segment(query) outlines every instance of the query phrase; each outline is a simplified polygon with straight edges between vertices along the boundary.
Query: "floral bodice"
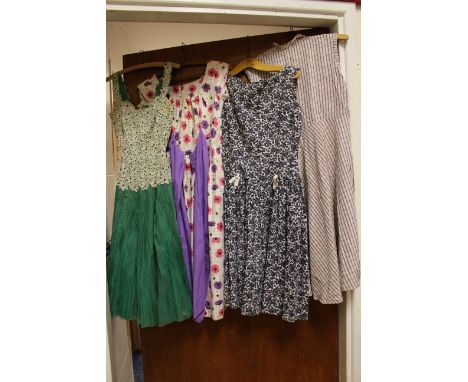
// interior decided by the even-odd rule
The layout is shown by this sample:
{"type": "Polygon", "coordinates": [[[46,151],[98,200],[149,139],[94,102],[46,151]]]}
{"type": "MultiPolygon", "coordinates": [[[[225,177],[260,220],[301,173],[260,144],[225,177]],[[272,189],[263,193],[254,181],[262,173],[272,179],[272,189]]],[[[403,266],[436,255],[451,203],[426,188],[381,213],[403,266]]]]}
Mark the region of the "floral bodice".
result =
{"type": "Polygon", "coordinates": [[[121,76],[114,75],[112,80],[113,88],[113,109],[110,115],[113,123],[118,146],[118,171],[117,186],[123,190],[130,189],[134,191],[142,190],[162,184],[171,183],[171,175],[169,163],[166,152],[167,144],[170,136],[173,113],[173,107],[166,97],[172,69],[172,63],[166,63],[163,76],[157,87],[157,94],[151,101],[137,108],[131,103],[126,94],[126,90],[121,76]]]}
{"type": "Polygon", "coordinates": [[[204,134],[208,148],[209,162],[208,193],[208,220],[210,265],[210,279],[207,297],[205,316],[218,320],[224,317],[224,270],[223,266],[224,254],[223,194],[224,190],[224,171],[222,149],[222,125],[221,116],[224,100],[227,96],[226,80],[228,71],[228,64],[217,61],[208,61],[204,76],[198,80],[182,85],[170,86],[169,93],[170,101],[174,106],[172,129],[173,134],[179,148],[185,154],[184,183],[185,198],[191,231],[193,232],[193,208],[195,195],[194,190],[194,175],[190,155],[197,146],[200,134],[204,134]]]}

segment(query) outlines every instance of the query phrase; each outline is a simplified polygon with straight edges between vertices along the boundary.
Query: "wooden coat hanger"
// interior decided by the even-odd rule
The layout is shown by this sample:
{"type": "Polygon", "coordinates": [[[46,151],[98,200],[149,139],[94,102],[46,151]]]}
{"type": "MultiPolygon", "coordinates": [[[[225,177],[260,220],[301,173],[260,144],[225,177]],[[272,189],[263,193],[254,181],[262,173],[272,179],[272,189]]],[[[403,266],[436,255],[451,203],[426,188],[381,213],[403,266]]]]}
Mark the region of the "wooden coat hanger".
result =
{"type": "MultiPolygon", "coordinates": [[[[228,73],[233,76],[238,74],[246,69],[251,68],[255,69],[259,71],[268,72],[275,72],[280,71],[284,69],[284,65],[273,65],[264,63],[256,59],[252,58],[246,58],[234,66],[234,68],[228,73]]],[[[299,78],[301,74],[299,69],[294,76],[297,78],[299,78]]]]}
{"type": "MultiPolygon", "coordinates": [[[[246,69],[250,68],[265,72],[273,72],[280,71],[284,69],[284,65],[272,65],[264,63],[254,58],[246,58],[234,66],[232,70],[228,73],[233,76],[238,74],[246,69]]],[[[346,34],[337,34],[337,40],[341,40],[344,41],[349,39],[349,36],[346,34]]],[[[301,72],[299,69],[295,74],[296,79],[301,77],[301,72]]],[[[250,56],[250,51],[249,36],[247,36],[248,48],[248,56],[250,56]]]]}
{"type": "MultiPolygon", "coordinates": [[[[230,70],[229,74],[234,76],[242,72],[246,69],[251,68],[259,71],[268,72],[275,72],[280,71],[284,69],[284,65],[273,65],[264,63],[254,58],[250,58],[251,54],[250,43],[250,36],[248,35],[246,36],[247,48],[247,58],[242,60],[238,63],[230,70]]],[[[298,70],[295,75],[298,79],[300,76],[300,71],[298,70]]]]}
{"type": "MultiPolygon", "coordinates": [[[[111,79],[113,75],[123,74],[134,71],[143,69],[160,67],[164,67],[166,63],[167,62],[149,62],[147,63],[139,64],[131,66],[122,70],[116,72],[106,78],[106,82],[107,82],[111,79]]],[[[172,63],[172,67],[178,69],[182,66],[181,65],[177,63],[172,63]]]]}

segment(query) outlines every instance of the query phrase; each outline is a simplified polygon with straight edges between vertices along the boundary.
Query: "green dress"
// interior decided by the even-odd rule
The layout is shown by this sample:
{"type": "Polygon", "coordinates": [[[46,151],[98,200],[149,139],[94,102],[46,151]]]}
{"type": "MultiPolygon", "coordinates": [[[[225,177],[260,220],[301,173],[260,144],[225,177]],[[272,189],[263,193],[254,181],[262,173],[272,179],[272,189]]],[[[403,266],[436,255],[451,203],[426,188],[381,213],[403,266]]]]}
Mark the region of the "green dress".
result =
{"type": "Polygon", "coordinates": [[[114,103],[111,117],[118,145],[119,167],[116,190],[113,221],[111,251],[107,265],[107,274],[111,315],[128,319],[136,319],[141,327],[160,326],[173,322],[190,318],[192,314],[192,304],[177,225],[173,197],[170,168],[166,150],[168,139],[170,134],[173,108],[166,96],[171,74],[171,63],[166,63],[164,73],[153,101],[136,109],[128,98],[124,83],[120,75],[112,78],[114,103]]]}

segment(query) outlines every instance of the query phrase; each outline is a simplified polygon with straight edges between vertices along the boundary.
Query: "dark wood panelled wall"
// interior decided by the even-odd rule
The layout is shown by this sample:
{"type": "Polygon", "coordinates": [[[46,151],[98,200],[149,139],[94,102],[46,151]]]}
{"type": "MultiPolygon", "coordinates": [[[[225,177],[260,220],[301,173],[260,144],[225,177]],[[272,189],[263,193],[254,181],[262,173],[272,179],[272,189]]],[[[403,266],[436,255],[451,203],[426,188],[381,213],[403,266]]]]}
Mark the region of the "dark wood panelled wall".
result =
{"type": "Polygon", "coordinates": [[[310,299],[310,320],[289,323],[276,316],[262,315],[251,317],[242,316],[238,310],[227,309],[225,318],[217,323],[208,318],[201,325],[191,321],[170,324],[166,327],[141,329],[144,378],[145,382],[168,381],[215,382],[297,382],[338,382],[338,336],[337,310],[335,305],[323,305],[310,299]]]}
{"type": "MultiPolygon", "coordinates": [[[[198,79],[204,74],[207,61],[212,60],[222,61],[234,66],[244,58],[255,57],[267,50],[275,43],[283,44],[288,42],[299,33],[306,35],[313,35],[329,33],[327,27],[295,31],[246,37],[173,47],[164,49],[129,54],[123,56],[123,68],[152,61],[170,61],[179,63],[183,66],[178,70],[174,70],[171,80],[171,84],[179,84],[198,79]]],[[[125,82],[132,102],[136,105],[140,102],[137,85],[154,74],[155,69],[145,69],[125,74],[125,82]]],[[[162,73],[162,69],[156,69],[158,75],[162,73]]]]}
{"type": "MultiPolygon", "coordinates": [[[[275,316],[263,315],[252,317],[241,316],[238,310],[227,309],[224,319],[217,322],[207,319],[200,324],[190,321],[176,323],[160,328],[141,329],[140,333],[145,382],[211,382],[258,381],[273,382],[280,381],[334,382],[338,382],[338,310],[336,305],[324,305],[310,299],[309,321],[288,323],[275,316]]],[[[203,75],[207,61],[214,59],[234,65],[244,58],[254,57],[268,49],[275,43],[288,43],[299,31],[287,32],[247,37],[182,46],[125,55],[123,61],[123,68],[151,61],[169,61],[181,63],[182,67],[173,73],[172,84],[178,84],[198,79],[203,75]]],[[[140,101],[136,85],[153,74],[154,68],[125,74],[125,81],[132,101],[135,105],[140,101]]],[[[314,35],[328,32],[326,28],[300,30],[304,35],[314,35]]]]}

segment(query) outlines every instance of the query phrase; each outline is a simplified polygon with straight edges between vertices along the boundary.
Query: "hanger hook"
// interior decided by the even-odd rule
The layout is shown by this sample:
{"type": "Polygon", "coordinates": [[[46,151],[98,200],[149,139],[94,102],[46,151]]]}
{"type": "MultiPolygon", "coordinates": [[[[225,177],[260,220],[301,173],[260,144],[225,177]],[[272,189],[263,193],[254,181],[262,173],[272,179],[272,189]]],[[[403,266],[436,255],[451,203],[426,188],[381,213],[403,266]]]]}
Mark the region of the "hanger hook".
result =
{"type": "Polygon", "coordinates": [[[141,50],[137,53],[139,53],[138,56],[138,64],[139,64],[143,63],[141,61],[141,56],[143,55],[140,55],[146,51],[143,50],[141,50]]]}
{"type": "Polygon", "coordinates": [[[181,43],[182,53],[183,63],[187,62],[186,61],[185,48],[185,43],[183,42],[181,43]]]}

